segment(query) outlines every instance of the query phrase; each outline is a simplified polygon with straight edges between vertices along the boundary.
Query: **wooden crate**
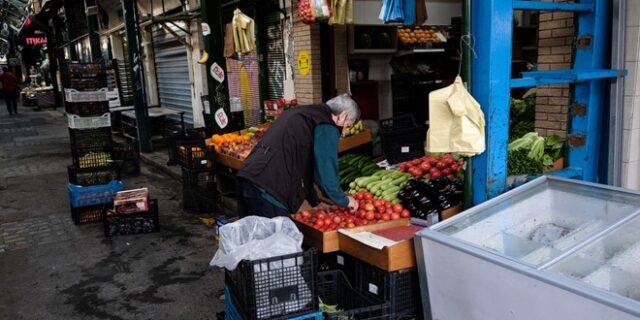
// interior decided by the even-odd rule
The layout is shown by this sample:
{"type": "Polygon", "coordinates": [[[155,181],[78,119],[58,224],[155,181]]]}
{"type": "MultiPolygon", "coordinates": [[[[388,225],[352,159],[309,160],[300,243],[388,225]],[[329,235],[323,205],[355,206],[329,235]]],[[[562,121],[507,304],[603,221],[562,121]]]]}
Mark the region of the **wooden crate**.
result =
{"type": "Polygon", "coordinates": [[[410,219],[399,219],[388,223],[376,225],[366,226],[367,228],[360,227],[348,230],[341,230],[339,233],[339,245],[341,251],[386,271],[394,271],[416,267],[416,262],[413,238],[399,242],[392,246],[386,246],[380,249],[369,246],[345,234],[347,232],[355,233],[380,230],[393,227],[410,225],[410,219]]]}

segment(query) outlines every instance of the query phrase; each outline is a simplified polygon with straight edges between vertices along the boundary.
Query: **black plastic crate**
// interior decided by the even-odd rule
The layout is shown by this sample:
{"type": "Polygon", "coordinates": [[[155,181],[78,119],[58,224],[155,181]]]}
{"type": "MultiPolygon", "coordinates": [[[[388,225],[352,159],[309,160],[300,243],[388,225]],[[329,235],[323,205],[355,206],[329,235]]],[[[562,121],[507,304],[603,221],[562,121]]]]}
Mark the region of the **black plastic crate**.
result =
{"type": "Polygon", "coordinates": [[[103,88],[107,88],[107,80],[106,73],[101,73],[91,77],[77,77],[77,75],[63,77],[63,84],[64,88],[69,89],[74,89],[78,91],[97,91],[103,88]]]}
{"type": "Polygon", "coordinates": [[[108,100],[103,102],[65,102],[65,109],[66,113],[81,116],[98,116],[103,114],[109,112],[109,104],[108,100]]]}
{"type": "Polygon", "coordinates": [[[385,271],[360,260],[356,259],[356,278],[355,285],[357,289],[390,303],[389,315],[391,319],[422,319],[422,303],[417,268],[406,269],[392,272],[385,271]]]}
{"type": "Polygon", "coordinates": [[[182,202],[184,210],[196,213],[211,213],[216,211],[220,202],[219,196],[216,190],[215,180],[212,172],[194,172],[182,169],[182,177],[183,195],[182,202]]]}
{"type": "Polygon", "coordinates": [[[116,164],[111,164],[103,167],[85,168],[79,168],[73,165],[68,166],[68,172],[69,182],[76,185],[87,186],[106,184],[113,180],[120,180],[121,178],[120,166],[116,164]]]}
{"type": "Polygon", "coordinates": [[[194,171],[212,171],[214,167],[214,152],[206,146],[203,139],[198,141],[182,141],[178,142],[177,154],[178,156],[178,162],[183,169],[194,171]]]}
{"type": "Polygon", "coordinates": [[[189,142],[194,143],[202,142],[206,139],[207,135],[205,128],[193,128],[195,129],[181,130],[172,132],[167,136],[166,141],[169,158],[167,165],[170,166],[178,165],[179,163],[178,156],[179,158],[178,149],[180,144],[189,143],[189,142]]]}
{"type": "Polygon", "coordinates": [[[225,282],[231,294],[231,300],[237,308],[243,319],[248,320],[278,318],[290,318],[315,312],[319,309],[316,297],[316,289],[317,249],[310,250],[298,253],[251,261],[244,260],[238,264],[237,268],[233,271],[225,270],[225,282]]]}
{"type": "Polygon", "coordinates": [[[114,159],[120,164],[122,175],[136,175],[140,174],[141,169],[140,160],[140,154],[138,140],[134,140],[127,143],[114,143],[113,150],[113,155],[114,159]]]}
{"type": "Polygon", "coordinates": [[[92,147],[88,148],[78,148],[72,149],[72,155],[73,165],[81,169],[89,168],[102,167],[107,166],[113,163],[113,152],[112,147],[92,147]]]}
{"type": "Polygon", "coordinates": [[[343,272],[347,279],[350,283],[354,283],[355,279],[356,258],[353,257],[342,252],[338,251],[339,252],[323,253],[319,253],[318,264],[318,271],[332,271],[339,270],[343,272]]]}
{"type": "Polygon", "coordinates": [[[139,147],[138,140],[127,140],[130,142],[124,143],[114,143],[113,148],[114,160],[123,160],[140,159],[140,152],[139,147]]]}
{"type": "Polygon", "coordinates": [[[106,203],[88,206],[80,207],[74,207],[70,205],[71,209],[71,217],[74,223],[77,225],[93,223],[101,222],[105,211],[113,207],[113,202],[108,202],[110,203],[106,203]]]}
{"type": "Polygon", "coordinates": [[[81,63],[79,62],[62,62],[60,68],[63,80],[69,79],[88,78],[94,78],[106,74],[106,68],[104,63],[100,62],[81,63]]]}
{"type": "Polygon", "coordinates": [[[405,114],[389,119],[380,120],[380,127],[379,131],[381,137],[384,154],[390,164],[394,164],[424,156],[425,129],[415,123],[413,116],[409,114],[405,114]]]}
{"type": "Polygon", "coordinates": [[[122,235],[128,235],[143,234],[156,232],[160,229],[158,203],[156,199],[149,199],[149,212],[138,212],[133,214],[115,215],[116,214],[111,215],[110,211],[106,211],[103,220],[104,233],[106,237],[122,235]]]}
{"type": "Polygon", "coordinates": [[[103,128],[85,129],[69,129],[70,140],[70,144],[72,149],[84,148],[99,147],[113,147],[113,144],[111,132],[111,127],[101,127],[103,128]]]}
{"type": "Polygon", "coordinates": [[[343,272],[338,270],[326,271],[318,273],[318,298],[326,305],[336,306],[339,311],[334,313],[326,313],[324,318],[329,320],[338,319],[357,319],[361,320],[384,319],[389,319],[389,304],[380,299],[362,292],[352,287],[343,272]]]}

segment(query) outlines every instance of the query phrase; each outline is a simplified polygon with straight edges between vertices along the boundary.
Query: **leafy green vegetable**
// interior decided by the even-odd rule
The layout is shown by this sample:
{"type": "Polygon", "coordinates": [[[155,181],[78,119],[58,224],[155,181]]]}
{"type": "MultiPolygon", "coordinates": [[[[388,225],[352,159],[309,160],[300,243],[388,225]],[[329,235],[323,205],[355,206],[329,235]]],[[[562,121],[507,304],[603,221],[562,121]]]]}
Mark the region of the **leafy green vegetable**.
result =
{"type": "Polygon", "coordinates": [[[565,143],[565,140],[556,135],[552,135],[545,138],[545,154],[549,155],[553,162],[557,160],[563,156],[563,151],[565,143]]]}
{"type": "Polygon", "coordinates": [[[507,171],[509,176],[526,174],[529,175],[538,175],[542,173],[544,166],[542,160],[535,160],[528,157],[528,150],[522,149],[518,150],[510,150],[508,153],[507,171]]]}
{"type": "Polygon", "coordinates": [[[539,137],[537,132],[530,132],[508,144],[508,149],[511,150],[517,150],[521,149],[530,150],[533,144],[539,137]]]}
{"type": "Polygon", "coordinates": [[[536,100],[535,96],[531,96],[522,100],[510,98],[510,116],[509,137],[509,141],[515,140],[515,139],[524,135],[524,134],[535,130],[535,110],[536,100]]]}
{"type": "Polygon", "coordinates": [[[561,138],[555,135],[550,136],[546,138],[540,136],[535,132],[529,132],[511,142],[508,147],[508,175],[518,175],[522,174],[535,175],[541,174],[545,167],[551,167],[555,161],[562,157],[565,141],[561,138]]]}
{"type": "Polygon", "coordinates": [[[540,160],[543,158],[545,149],[545,139],[542,137],[537,137],[531,146],[529,150],[528,157],[535,160],[540,160]]]}

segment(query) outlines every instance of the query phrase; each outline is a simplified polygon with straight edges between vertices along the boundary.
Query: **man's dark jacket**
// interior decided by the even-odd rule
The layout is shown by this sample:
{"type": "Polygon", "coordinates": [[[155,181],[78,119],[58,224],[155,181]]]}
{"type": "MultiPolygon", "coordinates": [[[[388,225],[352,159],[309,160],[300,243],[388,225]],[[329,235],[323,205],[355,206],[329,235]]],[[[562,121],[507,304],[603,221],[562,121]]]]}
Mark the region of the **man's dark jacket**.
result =
{"type": "Polygon", "coordinates": [[[325,104],[296,107],[284,112],[269,128],[258,144],[244,162],[237,176],[248,180],[265,190],[286,206],[291,213],[297,211],[312,189],[314,181],[314,128],[320,124],[330,124],[335,126],[330,108],[325,104]]]}

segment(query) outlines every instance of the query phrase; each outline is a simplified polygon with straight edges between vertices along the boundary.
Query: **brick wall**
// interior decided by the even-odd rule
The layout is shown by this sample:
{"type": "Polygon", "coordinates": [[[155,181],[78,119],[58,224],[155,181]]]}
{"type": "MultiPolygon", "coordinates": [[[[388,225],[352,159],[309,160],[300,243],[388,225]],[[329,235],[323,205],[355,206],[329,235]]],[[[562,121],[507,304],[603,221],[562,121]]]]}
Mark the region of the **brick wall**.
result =
{"type": "MultiPolygon", "coordinates": [[[[540,12],[538,38],[538,70],[571,69],[574,31],[574,17],[572,12],[540,12]]],[[[570,85],[555,85],[538,87],[537,94],[535,128],[540,134],[545,136],[555,134],[565,138],[567,131],[568,117],[567,112],[570,101],[570,85]]],[[[557,0],[555,2],[568,2],[557,0]]]]}
{"type": "Polygon", "coordinates": [[[321,64],[320,47],[320,28],[318,24],[308,25],[301,22],[297,10],[297,6],[294,6],[294,14],[293,33],[295,53],[294,57],[297,66],[297,58],[300,51],[305,50],[310,54],[311,60],[311,68],[309,74],[305,76],[300,76],[296,66],[295,75],[295,88],[297,100],[301,104],[312,104],[322,102],[321,64]]]}
{"type": "Polygon", "coordinates": [[[622,186],[628,188],[640,190],[640,1],[627,1],[626,19],[627,25],[626,30],[625,67],[628,71],[628,75],[624,80],[624,107],[622,165],[622,186]]]}

